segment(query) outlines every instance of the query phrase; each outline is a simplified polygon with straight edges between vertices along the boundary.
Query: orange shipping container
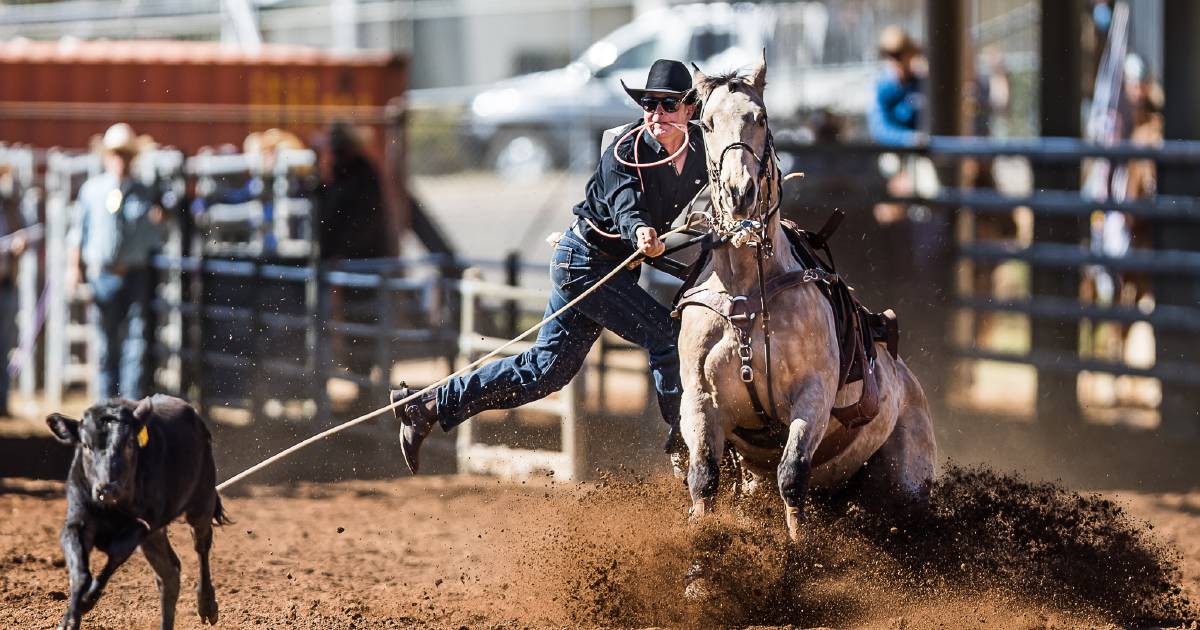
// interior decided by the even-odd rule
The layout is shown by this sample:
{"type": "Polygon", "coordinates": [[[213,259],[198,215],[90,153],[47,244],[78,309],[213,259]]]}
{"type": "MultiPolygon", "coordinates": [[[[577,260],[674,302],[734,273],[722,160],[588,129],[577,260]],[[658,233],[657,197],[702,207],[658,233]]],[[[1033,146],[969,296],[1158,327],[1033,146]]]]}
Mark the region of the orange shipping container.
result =
{"type": "MultiPolygon", "coordinates": [[[[28,144],[37,147],[85,148],[90,137],[118,121],[129,122],[138,132],[152,135],[158,143],[192,154],[202,147],[229,143],[240,147],[247,134],[278,126],[308,141],[337,119],[373,128],[371,152],[393,190],[387,191],[391,199],[400,201],[406,151],[401,130],[389,127],[385,109],[389,101],[404,95],[408,70],[402,57],[388,52],[362,52],[345,55],[299,46],[265,44],[258,51],[248,51],[214,42],[137,40],[129,41],[44,41],[13,40],[0,45],[0,142],[28,144]]],[[[389,216],[397,234],[409,224],[406,204],[393,203],[389,216]]]]}

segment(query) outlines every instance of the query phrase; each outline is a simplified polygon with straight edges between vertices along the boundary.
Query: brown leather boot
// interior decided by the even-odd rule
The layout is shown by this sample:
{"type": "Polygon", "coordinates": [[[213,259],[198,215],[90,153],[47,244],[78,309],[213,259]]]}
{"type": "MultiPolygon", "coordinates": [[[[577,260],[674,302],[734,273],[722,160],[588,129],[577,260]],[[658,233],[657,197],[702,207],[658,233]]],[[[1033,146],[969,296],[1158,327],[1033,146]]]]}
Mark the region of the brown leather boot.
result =
{"type": "MultiPolygon", "coordinates": [[[[403,423],[399,436],[402,456],[411,473],[415,475],[419,467],[419,450],[422,443],[437,423],[438,419],[436,397],[436,391],[430,391],[411,401],[393,409],[394,415],[403,423]]],[[[401,388],[390,391],[390,401],[394,403],[410,396],[418,390],[407,387],[405,383],[401,383],[401,388]]]]}

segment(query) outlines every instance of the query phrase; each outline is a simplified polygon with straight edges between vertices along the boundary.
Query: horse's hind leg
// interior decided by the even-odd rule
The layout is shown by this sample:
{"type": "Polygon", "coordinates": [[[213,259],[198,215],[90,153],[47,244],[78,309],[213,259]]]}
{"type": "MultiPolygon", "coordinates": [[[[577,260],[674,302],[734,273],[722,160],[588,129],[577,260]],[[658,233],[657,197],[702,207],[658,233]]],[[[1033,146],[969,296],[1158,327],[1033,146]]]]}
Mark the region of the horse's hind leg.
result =
{"type": "Polygon", "coordinates": [[[827,427],[834,397],[833,392],[828,391],[813,379],[809,379],[805,386],[800,389],[792,407],[788,438],[777,471],[779,491],[785,504],[788,533],[793,542],[799,538],[804,504],[808,494],[812,469],[812,456],[827,427]]]}
{"type": "Polygon", "coordinates": [[[855,484],[859,502],[870,508],[904,515],[923,508],[928,502],[936,458],[936,447],[931,416],[926,402],[919,389],[909,386],[907,404],[902,407],[891,435],[858,474],[855,484]]]}
{"type": "Polygon", "coordinates": [[[725,447],[724,428],[709,395],[697,389],[685,388],[685,395],[681,402],[681,432],[689,450],[688,485],[692,503],[690,518],[694,520],[700,519],[712,511],[719,484],[720,467],[725,447]]]}

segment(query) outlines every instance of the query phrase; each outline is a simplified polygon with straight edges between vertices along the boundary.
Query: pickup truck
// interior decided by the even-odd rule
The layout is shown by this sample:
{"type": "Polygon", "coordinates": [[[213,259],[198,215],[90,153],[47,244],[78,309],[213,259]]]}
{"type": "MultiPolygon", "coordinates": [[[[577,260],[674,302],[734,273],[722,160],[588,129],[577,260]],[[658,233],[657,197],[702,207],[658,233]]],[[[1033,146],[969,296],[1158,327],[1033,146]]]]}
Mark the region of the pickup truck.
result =
{"type": "Polygon", "coordinates": [[[641,113],[621,88],[620,81],[640,88],[654,59],[669,58],[697,64],[708,74],[749,68],[765,49],[769,65],[767,107],[775,121],[785,122],[813,110],[827,108],[852,117],[864,113],[879,65],[874,57],[874,33],[831,58],[827,37],[831,28],[828,8],[818,1],[775,4],[725,3],[680,5],[647,12],[594,43],[575,61],[559,69],[519,76],[491,84],[474,97],[465,118],[465,141],[474,154],[483,156],[484,166],[507,178],[533,178],[555,168],[586,168],[594,161],[603,130],[632,121],[641,113]]]}

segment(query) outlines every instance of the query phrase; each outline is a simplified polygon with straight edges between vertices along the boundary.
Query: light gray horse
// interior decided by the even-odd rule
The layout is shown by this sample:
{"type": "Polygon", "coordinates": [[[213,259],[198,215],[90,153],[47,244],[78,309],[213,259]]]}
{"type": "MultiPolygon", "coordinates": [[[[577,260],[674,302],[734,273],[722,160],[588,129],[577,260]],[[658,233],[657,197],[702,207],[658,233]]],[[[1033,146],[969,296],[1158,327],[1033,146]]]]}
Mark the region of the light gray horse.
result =
{"type": "Polygon", "coordinates": [[[718,485],[719,467],[727,445],[732,445],[750,471],[776,479],[786,507],[786,525],[794,541],[802,528],[802,508],[810,487],[841,488],[860,473],[862,500],[887,508],[894,502],[909,505],[926,502],[934,470],[936,449],[928,404],[920,384],[902,360],[891,356],[880,343],[873,367],[879,388],[878,412],[870,423],[851,429],[831,417],[832,408],[858,402],[865,379],[840,388],[839,349],[832,307],[811,277],[772,291],[769,280],[803,267],[790,248],[777,213],[782,181],[771,143],[763,101],[766,73],[765,58],[748,78],[729,75],[709,78],[697,68],[692,78],[704,103],[701,118],[710,175],[713,228],[728,243],[715,249],[696,286],[710,298],[710,308],[683,308],[679,344],[683,382],[681,430],[690,451],[688,478],[694,520],[711,512],[718,485]],[[761,312],[750,326],[744,316],[739,332],[737,312],[746,304],[756,312],[761,288],[766,288],[772,348],[766,352],[761,312]],[[747,432],[772,433],[780,437],[773,446],[741,438],[747,432]],[[760,400],[766,414],[755,413],[752,395],[760,400]],[[750,388],[745,382],[749,365],[750,388]]]}

